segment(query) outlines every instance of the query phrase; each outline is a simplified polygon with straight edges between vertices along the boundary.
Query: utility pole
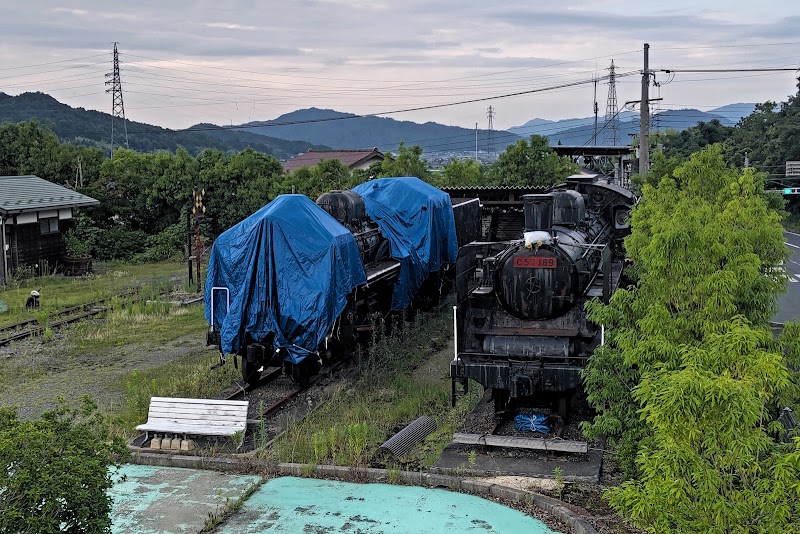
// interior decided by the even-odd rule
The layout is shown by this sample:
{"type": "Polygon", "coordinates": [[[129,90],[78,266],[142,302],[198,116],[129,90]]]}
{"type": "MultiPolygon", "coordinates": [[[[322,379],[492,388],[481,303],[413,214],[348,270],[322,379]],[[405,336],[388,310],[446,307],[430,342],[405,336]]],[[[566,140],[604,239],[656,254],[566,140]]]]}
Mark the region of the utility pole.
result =
{"type": "Polygon", "coordinates": [[[478,162],[478,124],[476,121],[475,130],[475,161],[478,162]]]}
{"type": "Polygon", "coordinates": [[[640,127],[639,166],[639,174],[643,176],[648,172],[649,168],[649,87],[650,80],[649,61],[649,43],[644,43],[644,63],[642,77],[641,106],[640,127]]]}
{"type": "Polygon", "coordinates": [[[487,150],[490,160],[494,153],[494,141],[493,120],[495,113],[491,104],[487,109],[488,125],[488,148],[487,150]]]}
{"type": "Polygon", "coordinates": [[[597,93],[597,88],[598,80],[597,76],[594,76],[594,100],[593,98],[594,106],[594,128],[592,140],[592,145],[596,145],[597,143],[598,112],[597,93]]]}
{"type": "Polygon", "coordinates": [[[118,51],[117,47],[118,43],[114,41],[113,56],[113,71],[105,75],[109,79],[105,81],[105,85],[112,87],[106,89],[106,93],[112,93],[112,115],[111,138],[111,157],[113,160],[113,155],[115,139],[115,122],[120,118],[124,129],[125,139],[125,147],[129,149],[127,130],[123,100],[119,61],[118,51]]]}

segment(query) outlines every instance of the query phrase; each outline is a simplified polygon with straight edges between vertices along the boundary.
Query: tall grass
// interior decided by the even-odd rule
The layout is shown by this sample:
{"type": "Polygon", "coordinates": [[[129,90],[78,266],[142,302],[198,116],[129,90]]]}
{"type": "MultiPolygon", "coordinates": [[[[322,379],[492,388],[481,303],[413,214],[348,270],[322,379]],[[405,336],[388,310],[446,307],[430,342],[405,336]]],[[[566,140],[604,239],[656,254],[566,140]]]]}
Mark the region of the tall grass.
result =
{"type": "Polygon", "coordinates": [[[439,425],[438,430],[416,448],[404,462],[420,467],[430,467],[479,397],[478,388],[473,388],[470,395],[460,399],[455,408],[450,407],[449,362],[452,352],[442,350],[449,345],[452,328],[449,313],[434,313],[420,313],[401,328],[376,330],[372,341],[359,361],[361,375],[353,384],[336,390],[329,401],[302,421],[290,424],[286,434],[276,442],[272,453],[278,460],[302,463],[333,463],[341,465],[361,466],[368,463],[381,443],[391,435],[421,415],[432,416],[439,425]]]}
{"type": "Polygon", "coordinates": [[[190,398],[205,398],[213,396],[229,385],[239,375],[233,365],[227,365],[212,371],[211,366],[218,361],[216,355],[195,356],[187,360],[172,362],[166,365],[144,371],[134,370],[122,379],[125,385],[125,397],[121,405],[111,410],[116,434],[126,437],[132,436],[135,426],[146,421],[151,397],[156,396],[190,398]]]}

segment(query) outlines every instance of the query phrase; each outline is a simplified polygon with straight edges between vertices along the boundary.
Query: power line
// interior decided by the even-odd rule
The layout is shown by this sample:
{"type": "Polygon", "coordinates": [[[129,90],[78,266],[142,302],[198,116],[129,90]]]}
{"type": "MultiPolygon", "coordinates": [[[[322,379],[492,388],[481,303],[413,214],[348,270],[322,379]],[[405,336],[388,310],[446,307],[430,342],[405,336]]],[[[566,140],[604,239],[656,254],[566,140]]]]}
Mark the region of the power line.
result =
{"type": "MultiPolygon", "coordinates": [[[[403,83],[410,84],[441,83],[475,78],[530,70],[577,63],[616,56],[622,56],[640,52],[636,50],[614,54],[554,63],[504,71],[500,71],[469,76],[431,81],[427,80],[419,80],[415,81],[401,80],[386,81],[386,83],[403,83]]],[[[156,61],[176,63],[203,68],[269,76],[322,80],[366,82],[375,82],[375,79],[361,79],[333,78],[313,76],[293,75],[270,72],[263,72],[205,65],[183,61],[162,59],[128,53],[128,56],[156,61]]]]}
{"type": "Polygon", "coordinates": [[[103,56],[107,56],[108,54],[106,51],[105,53],[88,56],[81,57],[55,61],[43,63],[12,67],[0,68],[0,71],[16,70],[21,69],[31,68],[41,66],[45,66],[55,64],[77,61],[103,56]]]}
{"type": "Polygon", "coordinates": [[[794,45],[800,44],[800,41],[795,41],[793,42],[779,42],[757,43],[730,45],[716,45],[702,46],[680,47],[673,47],[659,48],[659,50],[686,50],[705,49],[728,48],[746,48],[764,46],[771,46],[794,45]]]}
{"type": "Polygon", "coordinates": [[[795,71],[800,70],[799,66],[792,68],[750,68],[728,69],[658,69],[659,72],[672,73],[702,73],[723,72],[727,73],[744,72],[766,72],[789,71],[795,71]]]}

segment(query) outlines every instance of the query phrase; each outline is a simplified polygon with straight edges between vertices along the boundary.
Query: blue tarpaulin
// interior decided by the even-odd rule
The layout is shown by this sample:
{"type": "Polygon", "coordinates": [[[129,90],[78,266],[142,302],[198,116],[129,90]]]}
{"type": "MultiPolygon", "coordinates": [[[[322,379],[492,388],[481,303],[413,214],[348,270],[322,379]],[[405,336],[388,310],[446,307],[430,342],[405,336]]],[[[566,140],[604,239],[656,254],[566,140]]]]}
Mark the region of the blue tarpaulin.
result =
{"type": "Polygon", "coordinates": [[[226,231],[217,238],[211,251],[205,289],[206,318],[211,325],[212,287],[227,287],[230,291],[230,307],[226,312],[226,296],[224,291],[214,291],[214,327],[220,334],[223,353],[234,353],[244,344],[246,335],[261,341],[271,332],[275,333],[274,348],[287,348],[286,360],[297,363],[316,350],[330,332],[334,322],[346,306],[346,296],[356,287],[367,282],[355,239],[348,230],[304,195],[281,195],[254,214],[226,231]]]}
{"type": "Polygon", "coordinates": [[[352,190],[363,197],[367,215],[378,224],[382,234],[390,243],[392,257],[402,262],[399,278],[395,286],[392,301],[392,308],[399,311],[406,308],[430,273],[438,271],[444,263],[455,263],[458,251],[452,204],[449,195],[415,177],[401,177],[376,179],[357,186],[352,190]]]}

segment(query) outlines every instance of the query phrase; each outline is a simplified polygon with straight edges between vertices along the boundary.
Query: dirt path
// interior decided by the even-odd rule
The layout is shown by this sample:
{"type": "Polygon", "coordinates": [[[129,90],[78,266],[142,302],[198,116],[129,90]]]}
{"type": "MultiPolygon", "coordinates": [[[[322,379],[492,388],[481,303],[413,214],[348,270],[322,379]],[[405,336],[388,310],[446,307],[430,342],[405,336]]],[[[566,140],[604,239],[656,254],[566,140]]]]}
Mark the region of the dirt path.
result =
{"type": "Polygon", "coordinates": [[[209,354],[211,350],[206,348],[202,331],[167,340],[157,346],[146,343],[139,343],[110,348],[95,354],[90,353],[76,354],[71,332],[57,333],[51,340],[44,342],[40,339],[31,339],[0,348],[0,406],[17,406],[20,418],[34,418],[55,405],[59,396],[71,401],[89,394],[103,409],[123,402],[125,390],[124,377],[134,370],[143,370],[157,367],[166,363],[209,354]]]}

